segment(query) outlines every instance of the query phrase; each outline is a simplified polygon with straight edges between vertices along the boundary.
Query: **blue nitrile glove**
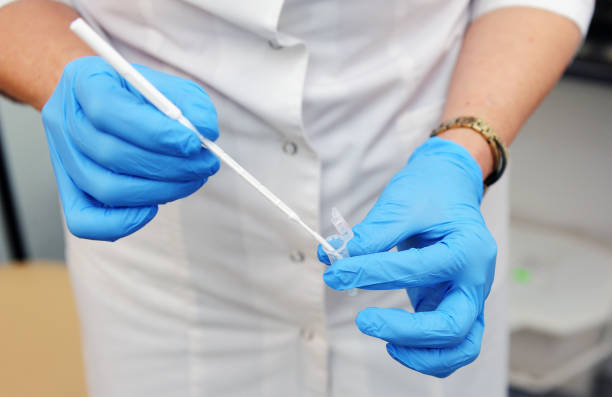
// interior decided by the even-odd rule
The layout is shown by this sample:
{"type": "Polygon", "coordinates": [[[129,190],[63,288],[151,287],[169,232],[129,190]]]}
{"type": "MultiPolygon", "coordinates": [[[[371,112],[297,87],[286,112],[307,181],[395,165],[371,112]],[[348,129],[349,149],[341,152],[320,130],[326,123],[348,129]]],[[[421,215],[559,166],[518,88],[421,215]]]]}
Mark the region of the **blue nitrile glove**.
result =
{"type": "MultiPolygon", "coordinates": [[[[73,61],[66,66],[60,82],[42,111],[42,116],[67,226],[74,235],[83,238],[112,241],[132,233],[142,227],[156,215],[158,205],[184,197],[198,190],[219,167],[219,161],[213,154],[202,148],[199,140],[193,132],[160,112],[150,104],[110,66],[100,57],[85,57],[73,61]]],[[[135,65],[138,70],[183,111],[185,115],[203,135],[213,140],[218,137],[216,110],[204,90],[194,83],[182,78],[155,71],[147,67],[135,65]]]]}
{"type": "MultiPolygon", "coordinates": [[[[355,321],[363,333],[388,341],[387,351],[395,360],[417,371],[443,378],[478,357],[484,328],[483,309],[493,281],[497,250],[496,243],[486,226],[479,208],[483,192],[482,174],[479,165],[463,147],[453,142],[439,138],[431,138],[415,151],[404,168],[392,178],[363,222],[353,228],[355,236],[348,244],[350,258],[339,260],[329,267],[323,276],[326,283],[334,289],[342,290],[360,288],[376,290],[406,288],[416,313],[394,308],[368,308],[360,312],[355,321]],[[397,245],[398,252],[386,252],[397,245]]],[[[319,249],[319,260],[329,263],[323,251],[319,249]]]]}

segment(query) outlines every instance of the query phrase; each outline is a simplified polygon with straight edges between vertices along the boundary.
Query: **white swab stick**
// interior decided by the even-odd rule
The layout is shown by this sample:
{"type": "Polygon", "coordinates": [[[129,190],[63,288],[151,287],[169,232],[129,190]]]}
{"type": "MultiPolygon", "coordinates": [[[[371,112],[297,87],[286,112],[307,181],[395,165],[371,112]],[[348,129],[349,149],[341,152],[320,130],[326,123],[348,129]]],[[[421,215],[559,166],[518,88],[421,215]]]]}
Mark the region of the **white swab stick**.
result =
{"type": "Polygon", "coordinates": [[[168,117],[177,121],[197,134],[203,146],[214,154],[224,163],[232,169],[287,216],[302,227],[324,247],[328,250],[335,251],[331,245],[320,235],[303,222],[295,212],[233,159],[216,144],[199,133],[190,121],[184,116],[179,108],[166,97],[128,62],[108,43],[101,37],[81,18],[77,18],[70,25],[71,30],[112,66],[117,72],[131,84],[154,106],[168,117]]]}

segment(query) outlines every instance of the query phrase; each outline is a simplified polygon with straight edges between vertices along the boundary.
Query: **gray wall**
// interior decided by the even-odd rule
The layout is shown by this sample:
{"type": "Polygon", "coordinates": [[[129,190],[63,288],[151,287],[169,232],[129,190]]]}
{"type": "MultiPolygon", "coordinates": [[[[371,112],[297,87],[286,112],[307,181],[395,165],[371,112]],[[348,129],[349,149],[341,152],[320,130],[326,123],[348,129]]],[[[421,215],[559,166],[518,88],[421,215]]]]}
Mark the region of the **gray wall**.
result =
{"type": "Polygon", "coordinates": [[[612,85],[570,78],[564,78],[526,124],[511,149],[511,201],[512,215],[517,218],[526,219],[578,233],[612,246],[612,115],[612,85]]]}
{"type": "MultiPolygon", "coordinates": [[[[30,107],[14,103],[2,98],[0,102],[0,121],[2,125],[3,137],[3,149],[8,159],[12,185],[17,206],[17,212],[25,239],[26,253],[33,259],[46,259],[63,260],[63,236],[59,205],[55,181],[46,146],[46,140],[42,126],[39,113],[30,107]]],[[[0,230],[0,240],[4,246],[6,242],[5,230],[0,230]]],[[[0,260],[6,260],[0,253],[0,260]]],[[[1,251],[6,253],[6,248],[1,251]]]]}

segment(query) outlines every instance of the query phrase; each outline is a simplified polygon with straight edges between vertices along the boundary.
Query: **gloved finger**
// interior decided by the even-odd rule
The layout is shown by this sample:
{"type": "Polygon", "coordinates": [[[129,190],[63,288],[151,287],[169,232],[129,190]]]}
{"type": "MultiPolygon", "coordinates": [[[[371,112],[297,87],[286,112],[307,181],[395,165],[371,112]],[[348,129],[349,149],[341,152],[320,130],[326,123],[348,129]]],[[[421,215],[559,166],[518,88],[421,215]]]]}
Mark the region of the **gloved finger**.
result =
{"type": "Polygon", "coordinates": [[[363,333],[397,345],[416,347],[446,347],[458,345],[462,342],[478,317],[480,304],[473,301],[472,297],[460,288],[451,289],[435,311],[413,313],[397,308],[386,309],[378,308],[368,308],[361,311],[356,318],[356,324],[363,333]]]}
{"type": "Polygon", "coordinates": [[[407,177],[397,174],[388,184],[379,197],[376,203],[361,222],[353,227],[354,236],[347,245],[350,256],[355,256],[380,252],[386,252],[408,238],[423,231],[429,226],[436,223],[435,217],[437,212],[429,207],[431,199],[413,200],[406,200],[406,197],[419,197],[422,192],[412,190],[411,185],[403,186],[402,195],[398,198],[394,185],[402,182],[398,179],[407,177]],[[423,214],[429,214],[424,218],[423,214]]]}
{"type": "Polygon", "coordinates": [[[56,177],[67,226],[71,233],[77,237],[96,240],[113,241],[137,231],[149,222],[157,214],[158,206],[152,206],[121,208],[105,208],[83,192],[76,186],[66,172],[61,163],[51,140],[49,140],[50,155],[56,177]]]}
{"type": "Polygon", "coordinates": [[[443,378],[448,376],[458,369],[474,361],[479,356],[484,330],[484,323],[483,316],[481,313],[474,325],[463,341],[457,346],[446,348],[421,348],[400,346],[392,343],[387,344],[387,350],[390,356],[405,366],[421,373],[438,377],[443,378]]]}
{"type": "Polygon", "coordinates": [[[161,204],[185,197],[199,189],[205,183],[206,178],[184,182],[157,181],[115,173],[97,164],[79,152],[69,139],[56,139],[57,150],[63,153],[62,164],[78,188],[87,193],[104,205],[115,207],[121,207],[144,206],[161,204]]]}
{"type": "Polygon", "coordinates": [[[336,262],[325,271],[323,278],[327,285],[334,289],[341,290],[356,288],[373,289],[396,289],[431,285],[450,280],[461,270],[461,260],[457,257],[458,253],[450,247],[445,240],[426,247],[397,252],[385,252],[346,258],[336,262]]]}
{"type": "Polygon", "coordinates": [[[100,72],[102,66],[89,63],[81,67],[85,70],[78,70],[74,85],[74,91],[79,104],[88,118],[97,129],[116,136],[126,141],[146,149],[160,153],[178,156],[190,156],[202,150],[200,140],[193,132],[176,121],[169,118],[143,99],[136,96],[122,86],[123,80],[112,70],[108,70],[108,66],[100,72]]]}
{"type": "MultiPolygon", "coordinates": [[[[183,114],[196,128],[200,132],[206,137],[214,141],[218,138],[219,134],[218,129],[217,112],[212,102],[204,89],[194,82],[180,77],[167,74],[142,65],[134,65],[134,67],[150,81],[181,110],[183,114]]],[[[133,87],[129,86],[130,90],[134,90],[133,87]]]]}
{"type": "Polygon", "coordinates": [[[406,291],[410,299],[413,308],[415,312],[423,312],[436,310],[444,297],[450,288],[450,282],[445,282],[434,286],[430,286],[413,288],[407,288],[406,291]]]}
{"type": "Polygon", "coordinates": [[[325,252],[320,244],[319,244],[317,248],[317,254],[319,261],[320,261],[325,264],[330,265],[330,261],[328,256],[325,252]]]}
{"type": "Polygon", "coordinates": [[[69,134],[74,144],[81,152],[101,166],[117,173],[140,177],[149,179],[167,181],[190,181],[196,179],[201,179],[212,175],[220,168],[219,160],[207,150],[203,150],[189,157],[180,157],[153,152],[131,144],[115,136],[98,131],[90,122],[81,110],[77,110],[74,120],[68,128],[69,134]]]}

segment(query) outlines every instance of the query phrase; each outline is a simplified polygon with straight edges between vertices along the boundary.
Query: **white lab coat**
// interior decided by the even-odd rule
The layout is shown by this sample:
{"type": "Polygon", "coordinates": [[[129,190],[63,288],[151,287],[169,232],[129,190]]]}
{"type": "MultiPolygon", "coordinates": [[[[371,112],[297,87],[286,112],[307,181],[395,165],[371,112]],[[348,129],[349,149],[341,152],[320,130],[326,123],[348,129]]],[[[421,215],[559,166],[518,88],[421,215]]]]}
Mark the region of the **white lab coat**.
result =
{"type": "MultiPolygon", "coordinates": [[[[390,359],[382,341],[360,334],[353,321],[359,310],[369,306],[410,307],[405,291],[362,291],[356,298],[327,288],[320,277],[325,267],[316,260],[315,242],[224,166],[197,194],[162,207],[156,218],[142,230],[113,244],[67,238],[67,255],[81,319],[90,397],[285,396],[363,397],[368,396],[504,396],[506,387],[507,333],[505,322],[505,258],[507,243],[507,177],[489,191],[483,205],[485,217],[500,246],[496,283],[487,302],[485,338],[478,361],[443,380],[421,375],[390,359]]],[[[219,111],[220,145],[323,234],[330,233],[329,212],[336,205],[353,225],[361,220],[391,176],[403,166],[413,150],[427,138],[429,132],[439,121],[445,93],[469,19],[493,8],[516,4],[539,5],[573,18],[584,31],[592,9],[592,1],[545,1],[389,0],[384,2],[312,0],[193,0],[173,1],[79,0],[75,6],[91,22],[95,24],[129,60],[193,79],[204,86],[219,111]]]]}

